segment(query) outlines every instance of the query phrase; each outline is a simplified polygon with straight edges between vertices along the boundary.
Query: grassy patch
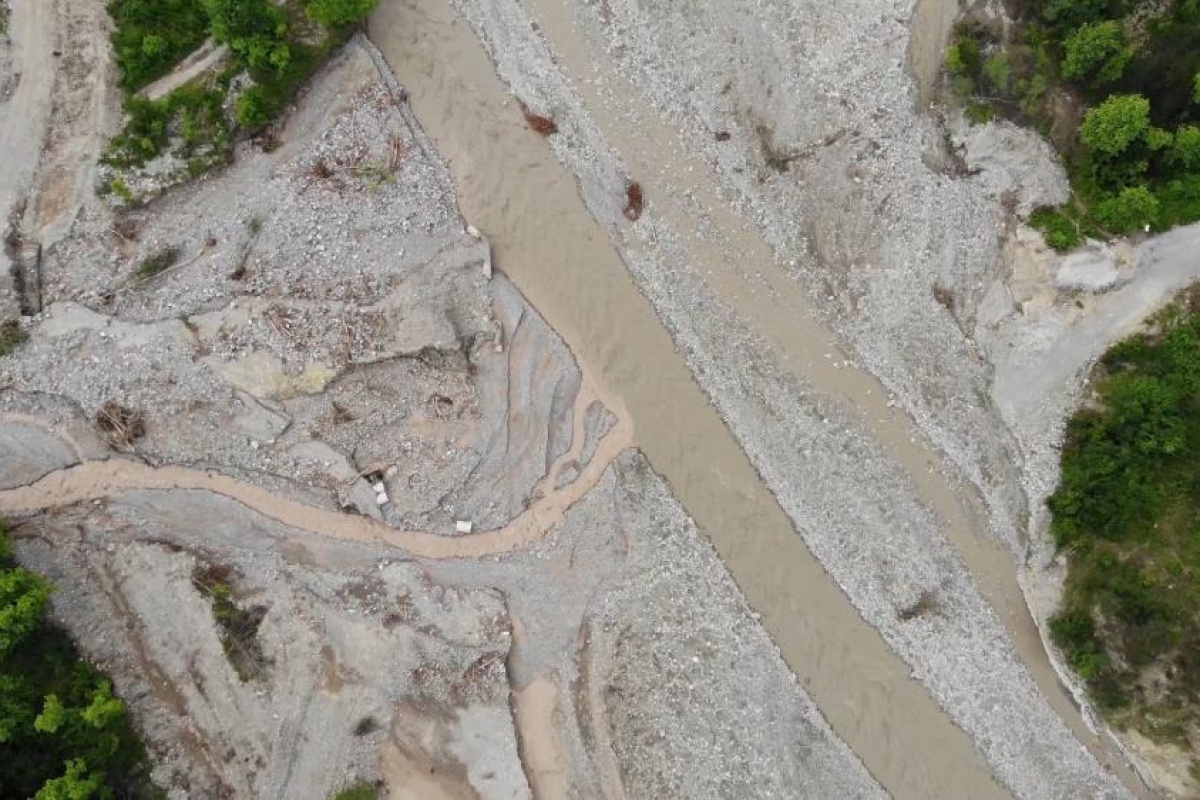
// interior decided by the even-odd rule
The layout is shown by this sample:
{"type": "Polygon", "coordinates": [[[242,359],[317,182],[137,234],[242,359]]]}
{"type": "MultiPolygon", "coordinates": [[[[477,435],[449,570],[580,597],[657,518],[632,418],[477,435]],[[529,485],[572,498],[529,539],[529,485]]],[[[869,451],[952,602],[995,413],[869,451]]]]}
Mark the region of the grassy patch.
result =
{"type": "Polygon", "coordinates": [[[135,275],[140,278],[149,278],[161,273],[177,263],[183,249],[176,245],[170,245],[160,249],[143,259],[138,265],[135,271],[135,275]]]}
{"type": "Polygon", "coordinates": [[[1187,744],[1189,734],[1200,727],[1200,290],[1194,290],[1151,320],[1148,330],[1113,346],[1096,369],[1093,400],[1070,421],[1062,457],[1062,483],[1050,501],[1054,539],[1068,552],[1070,566],[1063,609],[1051,622],[1051,633],[1107,718],[1119,726],[1132,726],[1155,740],[1187,744]]]}
{"type": "Polygon", "coordinates": [[[141,800],[165,797],[150,781],[148,756],[132,726],[124,704],[113,692],[110,681],[94,666],[81,658],[67,634],[49,621],[46,615],[51,584],[12,562],[10,544],[0,526],[0,795],[15,798],[127,798],[141,800]]]}
{"type": "Polygon", "coordinates": [[[258,639],[258,632],[267,610],[262,606],[244,606],[235,600],[231,583],[232,571],[229,567],[209,565],[196,568],[192,577],[193,584],[210,600],[214,617],[219,629],[223,648],[230,663],[242,681],[254,680],[265,674],[268,664],[258,639]]]}
{"type": "Polygon", "coordinates": [[[154,101],[134,96],[125,103],[126,121],[122,130],[108,145],[103,159],[106,164],[119,168],[140,167],[169,150],[173,155],[188,162],[189,168],[210,166],[223,160],[230,141],[230,127],[223,110],[227,89],[219,81],[211,84],[195,83],[179,87],[166,96],[154,101]]]}
{"type": "Polygon", "coordinates": [[[28,335],[22,328],[17,320],[10,319],[0,322],[0,357],[6,356],[15,351],[17,347],[27,340],[28,335]]]}
{"type": "Polygon", "coordinates": [[[332,796],[330,800],[377,800],[380,794],[379,789],[376,785],[367,783],[360,783],[342,790],[336,794],[332,796]]]}

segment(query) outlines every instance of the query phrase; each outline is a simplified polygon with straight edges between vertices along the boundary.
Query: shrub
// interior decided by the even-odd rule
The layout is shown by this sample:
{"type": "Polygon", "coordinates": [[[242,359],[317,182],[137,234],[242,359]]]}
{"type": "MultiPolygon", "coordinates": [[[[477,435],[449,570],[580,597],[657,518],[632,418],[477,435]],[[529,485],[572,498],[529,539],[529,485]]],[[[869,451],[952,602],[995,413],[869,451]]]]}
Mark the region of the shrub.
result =
{"type": "Polygon", "coordinates": [[[983,62],[983,73],[991,87],[1002,95],[1008,95],[1011,89],[1012,71],[1008,52],[1001,51],[990,56],[983,62]]]}
{"type": "Polygon", "coordinates": [[[379,796],[379,789],[374,785],[367,783],[360,783],[342,790],[332,797],[331,800],[376,800],[379,796]]]}
{"type": "Polygon", "coordinates": [[[15,349],[27,339],[27,335],[17,320],[13,319],[8,319],[0,323],[0,357],[11,354],[15,349]]]}
{"type": "Polygon", "coordinates": [[[1064,42],[1065,56],[1062,67],[1063,76],[1069,79],[1088,79],[1097,84],[1111,83],[1119,79],[1133,56],[1133,50],[1126,45],[1121,27],[1117,22],[1110,20],[1081,26],[1064,42]]]}
{"type": "Polygon", "coordinates": [[[967,74],[967,65],[963,53],[963,46],[961,42],[956,42],[948,47],[945,61],[947,70],[950,74],[955,76],[967,74]]]}
{"type": "Polygon", "coordinates": [[[141,278],[149,278],[166,270],[175,264],[182,253],[182,248],[171,244],[160,249],[142,259],[135,271],[135,275],[141,278]]]}
{"type": "Polygon", "coordinates": [[[219,566],[197,567],[193,574],[192,583],[200,592],[208,597],[226,657],[242,682],[256,679],[264,673],[268,663],[258,638],[259,629],[267,611],[261,605],[245,608],[235,601],[232,587],[229,581],[233,572],[230,568],[219,566]]]}
{"type": "Polygon", "coordinates": [[[1094,212],[1099,221],[1115,233],[1129,233],[1154,221],[1159,211],[1159,202],[1148,188],[1144,186],[1126,187],[1117,195],[1104,200],[1097,204],[1094,212]]]}
{"type": "Polygon", "coordinates": [[[272,118],[267,99],[263,89],[258,86],[252,86],[243,91],[236,101],[236,119],[238,124],[245,129],[252,131],[262,128],[269,124],[272,118]]]}
{"type": "Polygon", "coordinates": [[[1056,250],[1065,251],[1077,247],[1082,241],[1082,235],[1077,223],[1063,212],[1052,208],[1042,207],[1031,213],[1028,221],[1030,226],[1040,231],[1049,245],[1056,250]]]}

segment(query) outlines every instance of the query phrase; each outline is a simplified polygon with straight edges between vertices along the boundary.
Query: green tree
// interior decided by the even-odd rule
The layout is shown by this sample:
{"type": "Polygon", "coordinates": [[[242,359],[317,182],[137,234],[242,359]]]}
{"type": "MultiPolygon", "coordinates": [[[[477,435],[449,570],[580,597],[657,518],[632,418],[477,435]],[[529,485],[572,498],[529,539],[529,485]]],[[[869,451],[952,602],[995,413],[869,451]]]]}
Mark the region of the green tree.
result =
{"type": "Polygon", "coordinates": [[[32,592],[35,602],[10,603],[5,610],[21,609],[21,613],[0,617],[0,635],[20,645],[0,651],[0,797],[46,800],[148,800],[161,795],[149,781],[147,756],[131,726],[124,703],[114,695],[112,684],[91,664],[81,659],[67,635],[45,618],[49,584],[14,564],[9,542],[0,527],[0,585],[6,586],[9,594],[27,600],[32,592]]]}
{"type": "MultiPolygon", "coordinates": [[[[1159,203],[1150,190],[1144,186],[1126,187],[1117,195],[1106,199],[1097,204],[1095,210],[1097,218],[1108,228],[1117,233],[1129,233],[1145,225],[1152,223],[1159,210],[1159,203]]],[[[1175,430],[1170,441],[1176,444],[1182,435],[1175,430]]]]}
{"type": "Polygon", "coordinates": [[[1092,151],[1102,156],[1113,157],[1121,155],[1131,144],[1145,136],[1150,127],[1149,111],[1151,106],[1145,97],[1135,94],[1111,95],[1098,106],[1088,111],[1080,130],[1082,141],[1092,151]]]}
{"type": "Polygon", "coordinates": [[[31,728],[36,716],[36,700],[38,693],[24,677],[0,673],[0,745],[13,741],[31,728]]]}
{"type": "Polygon", "coordinates": [[[1078,80],[1088,79],[1096,84],[1110,83],[1119,79],[1133,56],[1133,50],[1126,45],[1121,27],[1115,20],[1082,25],[1064,43],[1065,57],[1063,63],[1063,74],[1067,79],[1078,80]]]}
{"type": "Polygon", "coordinates": [[[87,725],[96,730],[103,730],[112,726],[123,718],[125,713],[125,705],[121,700],[113,695],[111,683],[106,680],[101,680],[93,692],[88,706],[82,709],[80,717],[87,725]]]}
{"type": "Polygon", "coordinates": [[[1192,99],[1194,103],[1200,104],[1200,72],[1197,72],[1193,79],[1193,88],[1192,99]]]}
{"type": "Polygon", "coordinates": [[[51,590],[50,585],[42,578],[19,567],[7,568],[0,566],[0,658],[10,652],[41,627],[51,590]]]}
{"type": "Polygon", "coordinates": [[[38,732],[52,734],[57,733],[67,721],[67,710],[60,699],[56,694],[49,694],[45,699],[42,711],[34,721],[34,727],[38,732]]]}
{"type": "Polygon", "coordinates": [[[310,16],[327,27],[332,28],[353,24],[363,20],[375,7],[377,0],[310,0],[307,4],[307,10],[310,16]]]}
{"type": "Polygon", "coordinates": [[[66,764],[66,772],[62,777],[51,779],[36,793],[33,800],[88,800],[99,795],[102,788],[102,776],[94,773],[89,774],[86,762],[81,759],[71,759],[66,764]]]}
{"type": "Polygon", "coordinates": [[[1041,17],[1057,30],[1072,30],[1086,24],[1102,21],[1109,12],[1110,0],[1037,0],[1035,4],[1041,17]]]}
{"type": "Polygon", "coordinates": [[[205,8],[208,13],[214,38],[229,45],[231,50],[247,65],[253,69],[283,71],[290,61],[291,52],[287,41],[288,28],[286,15],[283,10],[268,0],[203,0],[205,8]]]}
{"type": "Polygon", "coordinates": [[[1186,170],[1195,170],[1200,171],[1200,127],[1191,125],[1180,127],[1175,133],[1172,159],[1186,170]]]}

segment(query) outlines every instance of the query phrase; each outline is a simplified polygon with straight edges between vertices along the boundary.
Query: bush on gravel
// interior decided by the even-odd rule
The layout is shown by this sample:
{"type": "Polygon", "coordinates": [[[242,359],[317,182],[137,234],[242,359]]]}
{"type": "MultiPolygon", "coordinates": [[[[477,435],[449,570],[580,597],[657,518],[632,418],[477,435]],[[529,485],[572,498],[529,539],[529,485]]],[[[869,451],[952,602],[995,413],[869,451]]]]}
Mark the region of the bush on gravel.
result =
{"type": "Polygon", "coordinates": [[[27,334],[16,319],[8,319],[0,323],[0,357],[11,354],[15,349],[27,339],[27,334]]]}

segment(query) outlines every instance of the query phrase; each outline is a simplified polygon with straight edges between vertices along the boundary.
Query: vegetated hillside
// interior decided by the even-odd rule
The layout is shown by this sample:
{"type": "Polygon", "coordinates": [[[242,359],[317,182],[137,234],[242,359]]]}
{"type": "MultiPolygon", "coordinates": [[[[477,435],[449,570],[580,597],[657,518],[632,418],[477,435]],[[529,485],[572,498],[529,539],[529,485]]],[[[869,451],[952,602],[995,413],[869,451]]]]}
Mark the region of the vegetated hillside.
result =
{"type": "MultiPolygon", "coordinates": [[[[281,5],[269,0],[112,0],[108,7],[114,23],[112,43],[122,85],[130,95],[125,104],[126,124],[108,147],[104,162],[118,173],[142,167],[155,158],[170,153],[190,176],[201,173],[225,160],[234,125],[248,132],[259,131],[274,121],[329,54],[373,8],[378,0],[289,0],[281,5]],[[210,36],[230,48],[231,60],[221,71],[203,75],[154,100],[133,93],[169,73],[210,36]]],[[[127,203],[135,198],[123,177],[116,177],[108,188],[127,203]]]]}
{"type": "Polygon", "coordinates": [[[1050,136],[1064,157],[1075,195],[1063,209],[1041,209],[1030,218],[1055,248],[1070,249],[1085,237],[1129,233],[1146,226],[1157,231],[1200,219],[1200,0],[1025,0],[1017,3],[1016,25],[1006,27],[981,15],[969,15],[960,25],[946,58],[954,92],[966,101],[972,118],[985,119],[997,114],[1037,127],[1050,136]]]}
{"type": "Polygon", "coordinates": [[[1147,330],[1112,347],[1096,368],[1093,395],[1070,422],[1062,457],[1063,481],[1051,500],[1053,534],[1070,559],[1063,608],[1051,623],[1052,635],[1106,717],[1120,728],[1131,727],[1156,741],[1173,743],[1200,753],[1200,290],[1194,289],[1151,320],[1147,330]]]}
{"type": "Polygon", "coordinates": [[[94,666],[79,657],[67,635],[45,618],[52,587],[44,579],[12,563],[9,541],[0,528],[0,797],[42,800],[108,800],[112,798],[157,798],[164,795],[149,781],[147,753],[130,724],[124,703],[113,695],[111,684],[94,666]]]}

